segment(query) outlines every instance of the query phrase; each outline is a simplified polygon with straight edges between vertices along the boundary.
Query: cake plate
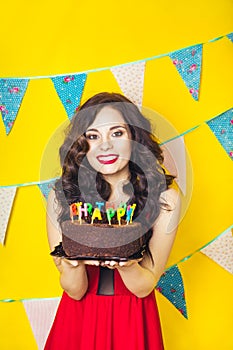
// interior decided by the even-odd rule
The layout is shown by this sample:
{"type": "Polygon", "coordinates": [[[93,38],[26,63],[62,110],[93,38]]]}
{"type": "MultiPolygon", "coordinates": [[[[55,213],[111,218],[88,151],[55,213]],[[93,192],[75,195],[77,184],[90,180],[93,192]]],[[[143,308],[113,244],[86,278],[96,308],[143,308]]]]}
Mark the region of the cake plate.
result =
{"type": "Polygon", "coordinates": [[[88,260],[107,261],[111,261],[124,262],[130,260],[142,259],[145,251],[145,246],[141,247],[141,249],[139,251],[128,257],[108,256],[77,256],[67,256],[63,248],[62,243],[61,241],[60,244],[56,246],[54,250],[50,253],[51,256],[65,258],[69,260],[88,260]]]}

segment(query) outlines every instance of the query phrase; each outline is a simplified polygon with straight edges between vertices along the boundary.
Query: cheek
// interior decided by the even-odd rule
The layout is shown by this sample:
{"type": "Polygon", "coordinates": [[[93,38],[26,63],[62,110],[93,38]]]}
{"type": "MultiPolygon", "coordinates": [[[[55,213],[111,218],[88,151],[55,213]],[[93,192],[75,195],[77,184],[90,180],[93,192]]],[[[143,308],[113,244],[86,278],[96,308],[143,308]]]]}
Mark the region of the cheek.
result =
{"type": "Polygon", "coordinates": [[[129,143],[130,144],[125,144],[123,148],[122,149],[122,153],[126,159],[130,159],[131,155],[131,144],[129,143]]]}

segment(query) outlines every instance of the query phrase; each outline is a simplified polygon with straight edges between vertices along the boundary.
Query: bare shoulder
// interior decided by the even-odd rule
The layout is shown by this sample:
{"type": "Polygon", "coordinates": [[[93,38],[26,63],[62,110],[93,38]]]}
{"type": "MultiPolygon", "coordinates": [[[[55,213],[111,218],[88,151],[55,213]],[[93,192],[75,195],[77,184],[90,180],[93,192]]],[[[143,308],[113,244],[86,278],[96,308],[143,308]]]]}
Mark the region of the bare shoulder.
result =
{"type": "Polygon", "coordinates": [[[160,198],[161,205],[162,204],[164,204],[171,208],[169,209],[172,210],[173,210],[180,206],[180,195],[178,191],[173,188],[170,188],[165,191],[161,193],[160,198]]]}
{"type": "Polygon", "coordinates": [[[175,232],[177,228],[179,222],[180,216],[181,201],[179,192],[172,188],[161,193],[160,198],[160,213],[156,221],[155,222],[154,228],[155,228],[157,232],[159,231],[168,233],[175,232]]]}

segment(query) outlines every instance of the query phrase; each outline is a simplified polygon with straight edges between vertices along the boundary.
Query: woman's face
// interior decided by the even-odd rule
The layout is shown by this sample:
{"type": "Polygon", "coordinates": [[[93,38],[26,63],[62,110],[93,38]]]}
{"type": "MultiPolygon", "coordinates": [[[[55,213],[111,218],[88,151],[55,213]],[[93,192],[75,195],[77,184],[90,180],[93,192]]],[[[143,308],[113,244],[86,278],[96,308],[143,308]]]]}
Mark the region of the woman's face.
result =
{"type": "Polygon", "coordinates": [[[97,171],[107,176],[112,175],[118,176],[123,179],[129,174],[129,170],[128,166],[131,153],[131,137],[129,129],[124,120],[123,116],[119,111],[108,106],[106,106],[97,113],[95,120],[88,128],[85,135],[89,145],[89,150],[87,153],[87,158],[91,166],[97,171]]]}

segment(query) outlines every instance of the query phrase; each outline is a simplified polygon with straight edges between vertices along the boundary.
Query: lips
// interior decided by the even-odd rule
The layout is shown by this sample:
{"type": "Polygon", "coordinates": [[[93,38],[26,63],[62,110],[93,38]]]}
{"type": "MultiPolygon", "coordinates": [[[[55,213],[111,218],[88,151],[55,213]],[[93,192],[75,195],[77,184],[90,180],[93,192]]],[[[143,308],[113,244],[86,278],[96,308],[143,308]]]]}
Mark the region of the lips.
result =
{"type": "Polygon", "coordinates": [[[97,156],[97,161],[98,159],[99,163],[106,165],[107,164],[112,164],[116,162],[118,160],[119,156],[115,154],[109,154],[107,155],[101,155],[97,156]]]}

